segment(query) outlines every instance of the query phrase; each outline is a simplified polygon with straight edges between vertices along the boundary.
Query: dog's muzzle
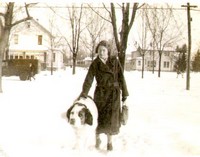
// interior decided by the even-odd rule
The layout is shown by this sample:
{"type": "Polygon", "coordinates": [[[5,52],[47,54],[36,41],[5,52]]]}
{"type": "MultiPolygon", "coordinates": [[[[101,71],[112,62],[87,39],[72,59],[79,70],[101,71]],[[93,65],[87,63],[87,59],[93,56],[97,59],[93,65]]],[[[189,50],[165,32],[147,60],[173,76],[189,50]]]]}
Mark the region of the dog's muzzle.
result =
{"type": "Polygon", "coordinates": [[[74,119],[70,119],[69,123],[72,125],[75,125],[75,119],[73,118],[74,119]]]}

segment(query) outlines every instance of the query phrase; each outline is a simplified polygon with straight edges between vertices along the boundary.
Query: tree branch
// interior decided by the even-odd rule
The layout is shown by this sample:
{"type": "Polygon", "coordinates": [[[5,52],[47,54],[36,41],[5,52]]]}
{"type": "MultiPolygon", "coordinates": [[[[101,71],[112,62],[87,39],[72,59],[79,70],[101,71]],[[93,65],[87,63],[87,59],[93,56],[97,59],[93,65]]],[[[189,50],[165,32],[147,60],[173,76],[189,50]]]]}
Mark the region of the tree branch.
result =
{"type": "MultiPolygon", "coordinates": [[[[138,9],[142,8],[145,4],[144,2],[142,5],[138,6],[138,8],[136,9],[138,9]]],[[[138,3],[138,5],[139,5],[139,4],[138,3]]]]}
{"type": "Polygon", "coordinates": [[[30,16],[28,9],[28,8],[30,4],[26,4],[25,2],[25,8],[27,16],[27,17],[31,17],[30,16]]]}
{"type": "Polygon", "coordinates": [[[111,5],[111,18],[113,29],[114,36],[115,38],[116,46],[119,53],[120,51],[120,45],[118,37],[117,28],[116,20],[115,7],[113,3],[109,4],[111,5]]]}
{"type": "MultiPolygon", "coordinates": [[[[95,10],[93,9],[95,8],[91,7],[88,3],[89,8],[99,16],[106,21],[110,23],[112,22],[110,21],[104,17],[98,12],[95,10]]],[[[109,15],[110,13],[110,12],[103,3],[104,8],[108,11],[109,15]]]]}
{"type": "Polygon", "coordinates": [[[81,8],[80,13],[78,19],[78,25],[77,23],[78,27],[77,38],[77,42],[76,46],[77,45],[76,49],[77,53],[76,51],[77,54],[79,50],[79,42],[81,30],[80,29],[81,25],[81,21],[83,9],[83,5],[81,3],[81,8]]]}
{"type": "Polygon", "coordinates": [[[134,3],[133,6],[131,19],[129,25],[129,32],[133,24],[136,14],[136,12],[138,8],[139,3],[134,3]]]}
{"type": "Polygon", "coordinates": [[[12,27],[18,24],[26,21],[29,20],[34,19],[32,17],[28,17],[17,21],[10,26],[12,27]]]}
{"type": "Polygon", "coordinates": [[[38,3],[30,3],[26,4],[25,2],[25,8],[27,16],[27,17],[31,17],[30,16],[28,8],[33,6],[37,4],[38,3]]]}
{"type": "MultiPolygon", "coordinates": [[[[18,24],[26,21],[29,20],[33,19],[33,17],[31,17],[29,13],[28,8],[29,7],[32,5],[32,3],[28,4],[25,3],[25,8],[27,16],[27,17],[17,21],[12,24],[11,27],[12,27],[18,24]]],[[[36,4],[34,3],[33,3],[34,6],[36,4]]]]}

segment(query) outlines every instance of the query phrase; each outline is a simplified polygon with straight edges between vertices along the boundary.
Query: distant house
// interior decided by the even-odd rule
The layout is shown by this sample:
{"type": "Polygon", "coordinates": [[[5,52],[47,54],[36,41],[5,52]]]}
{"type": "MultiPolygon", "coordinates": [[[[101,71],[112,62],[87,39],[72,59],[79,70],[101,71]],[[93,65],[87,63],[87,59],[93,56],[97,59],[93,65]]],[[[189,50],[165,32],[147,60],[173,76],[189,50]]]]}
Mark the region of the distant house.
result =
{"type": "Polygon", "coordinates": [[[84,60],[86,66],[91,66],[89,65],[93,62],[92,61],[91,57],[86,57],[84,60]]]}
{"type": "Polygon", "coordinates": [[[92,61],[91,57],[86,57],[83,59],[77,60],[76,62],[77,66],[84,67],[89,67],[92,62],[92,61]]]}
{"type": "MultiPolygon", "coordinates": [[[[158,51],[149,50],[145,52],[144,59],[144,70],[147,71],[152,71],[154,65],[154,70],[157,71],[159,67],[159,55],[158,51]]],[[[166,50],[164,51],[163,52],[161,62],[161,71],[173,71],[174,69],[174,65],[176,60],[177,52],[176,52],[172,50],[166,50]]],[[[136,70],[142,70],[142,62],[143,62],[141,53],[138,51],[133,51],[131,54],[131,58],[129,57],[128,61],[126,58],[126,62],[130,63],[128,64],[129,68],[127,69],[136,70]]],[[[127,64],[126,65],[127,67],[127,64]]]]}
{"type": "Polygon", "coordinates": [[[32,19],[25,22],[19,24],[14,27],[11,32],[10,38],[8,58],[11,59],[13,58],[18,59],[22,59],[24,58],[29,59],[29,58],[33,59],[37,59],[41,62],[42,66],[45,69],[49,69],[52,65],[54,69],[62,68],[63,66],[63,56],[61,52],[57,49],[51,46],[51,40],[54,38],[52,34],[45,28],[41,25],[39,23],[37,20],[32,19]]]}

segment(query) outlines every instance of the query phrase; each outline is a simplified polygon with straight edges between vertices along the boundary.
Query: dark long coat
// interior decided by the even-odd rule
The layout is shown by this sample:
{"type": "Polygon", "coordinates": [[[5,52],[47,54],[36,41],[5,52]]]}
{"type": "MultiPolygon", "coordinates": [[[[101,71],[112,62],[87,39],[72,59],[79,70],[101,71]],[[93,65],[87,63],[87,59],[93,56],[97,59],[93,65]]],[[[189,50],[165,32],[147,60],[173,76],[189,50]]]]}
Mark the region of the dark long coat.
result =
{"type": "Polygon", "coordinates": [[[99,57],[98,56],[91,64],[90,66],[84,82],[82,91],[81,95],[83,96],[87,96],[94,79],[95,78],[97,83],[96,88],[94,94],[94,100],[97,106],[98,112],[98,120],[97,133],[104,133],[113,135],[119,133],[119,130],[121,125],[120,123],[121,99],[126,97],[128,96],[128,92],[127,88],[122,69],[117,58],[116,57],[108,58],[108,60],[105,65],[99,57]]]}

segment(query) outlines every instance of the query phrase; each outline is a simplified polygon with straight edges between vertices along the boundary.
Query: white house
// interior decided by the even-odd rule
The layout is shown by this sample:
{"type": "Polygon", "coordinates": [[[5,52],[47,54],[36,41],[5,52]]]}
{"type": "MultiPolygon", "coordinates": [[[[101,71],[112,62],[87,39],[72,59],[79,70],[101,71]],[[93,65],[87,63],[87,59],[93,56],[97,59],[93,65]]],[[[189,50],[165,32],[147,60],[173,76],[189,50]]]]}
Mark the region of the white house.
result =
{"type": "Polygon", "coordinates": [[[63,56],[61,52],[57,49],[51,46],[51,40],[53,40],[53,35],[36,20],[33,19],[19,24],[14,27],[11,32],[9,46],[9,51],[8,58],[23,59],[30,59],[28,58],[34,59],[38,59],[43,67],[45,69],[49,69],[52,65],[54,69],[62,68],[64,64],[63,63],[63,56]]]}
{"type": "MultiPolygon", "coordinates": [[[[173,71],[174,69],[174,65],[176,60],[177,52],[176,52],[172,50],[165,50],[164,52],[163,50],[161,61],[161,71],[173,71]]],[[[157,71],[159,67],[159,55],[158,51],[155,51],[149,50],[145,52],[144,59],[144,70],[149,71],[153,70],[153,66],[154,66],[154,70],[157,71]]],[[[142,62],[143,62],[141,53],[138,51],[133,51],[131,56],[131,60],[130,65],[132,70],[142,70],[142,62]]]]}

